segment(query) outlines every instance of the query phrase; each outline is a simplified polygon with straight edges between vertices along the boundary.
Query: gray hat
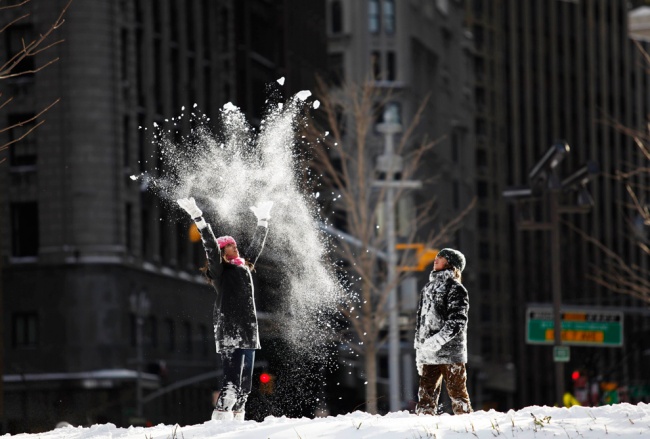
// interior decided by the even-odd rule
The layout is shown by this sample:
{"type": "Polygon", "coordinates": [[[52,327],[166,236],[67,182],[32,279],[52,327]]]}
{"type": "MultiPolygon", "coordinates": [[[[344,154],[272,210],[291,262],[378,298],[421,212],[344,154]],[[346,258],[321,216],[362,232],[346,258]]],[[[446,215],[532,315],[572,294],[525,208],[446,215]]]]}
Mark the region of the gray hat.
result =
{"type": "Polygon", "coordinates": [[[466,265],[466,260],[464,255],[460,251],[449,248],[444,248],[438,252],[437,257],[444,257],[452,267],[458,268],[462,272],[466,265]]]}

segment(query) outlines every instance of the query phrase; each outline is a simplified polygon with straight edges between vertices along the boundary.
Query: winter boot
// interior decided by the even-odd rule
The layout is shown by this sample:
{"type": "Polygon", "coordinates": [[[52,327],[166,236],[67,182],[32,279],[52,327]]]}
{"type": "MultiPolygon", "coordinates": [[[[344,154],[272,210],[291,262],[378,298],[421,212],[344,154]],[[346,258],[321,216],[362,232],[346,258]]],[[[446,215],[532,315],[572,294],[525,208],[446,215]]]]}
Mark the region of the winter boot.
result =
{"type": "Polygon", "coordinates": [[[234,420],[237,421],[244,421],[245,419],[245,411],[241,410],[243,411],[237,411],[233,412],[234,414],[234,420]]]}
{"type": "Polygon", "coordinates": [[[234,416],[232,411],[224,411],[215,409],[213,412],[212,416],[212,420],[220,421],[233,420],[234,416]]]}

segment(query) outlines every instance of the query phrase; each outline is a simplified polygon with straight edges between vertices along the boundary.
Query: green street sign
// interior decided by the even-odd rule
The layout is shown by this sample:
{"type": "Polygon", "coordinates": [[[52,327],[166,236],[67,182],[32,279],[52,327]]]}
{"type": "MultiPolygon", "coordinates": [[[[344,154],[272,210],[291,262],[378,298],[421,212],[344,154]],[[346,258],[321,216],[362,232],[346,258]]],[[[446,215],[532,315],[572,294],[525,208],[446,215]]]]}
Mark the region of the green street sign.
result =
{"type": "Polygon", "coordinates": [[[554,362],[568,362],[570,359],[570,347],[568,346],[554,346],[553,354],[553,358],[554,362]]]}
{"type": "MultiPolygon", "coordinates": [[[[561,333],[562,345],[609,347],[621,347],[623,343],[623,313],[618,311],[608,311],[598,310],[561,308],[561,333]]],[[[541,344],[552,345],[554,341],[554,323],[552,307],[529,307],[526,312],[526,343],[531,344],[541,344]]]]}

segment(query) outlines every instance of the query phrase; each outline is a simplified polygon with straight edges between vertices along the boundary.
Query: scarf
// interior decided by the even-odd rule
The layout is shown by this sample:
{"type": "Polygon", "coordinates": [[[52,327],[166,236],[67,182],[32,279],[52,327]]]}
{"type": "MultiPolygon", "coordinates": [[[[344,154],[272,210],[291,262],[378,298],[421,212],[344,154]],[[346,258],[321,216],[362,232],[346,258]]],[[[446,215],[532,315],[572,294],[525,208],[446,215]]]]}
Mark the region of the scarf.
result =
{"type": "Polygon", "coordinates": [[[245,264],[245,262],[244,258],[240,257],[235,257],[237,258],[229,258],[229,262],[234,265],[239,266],[241,266],[245,264]]]}

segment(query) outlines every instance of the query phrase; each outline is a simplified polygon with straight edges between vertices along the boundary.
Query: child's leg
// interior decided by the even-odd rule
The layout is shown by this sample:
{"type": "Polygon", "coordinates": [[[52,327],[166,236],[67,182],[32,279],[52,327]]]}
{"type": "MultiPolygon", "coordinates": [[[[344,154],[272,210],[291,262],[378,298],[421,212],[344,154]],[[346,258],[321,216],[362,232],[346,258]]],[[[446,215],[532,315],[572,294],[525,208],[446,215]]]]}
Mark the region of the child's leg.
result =
{"type": "Polygon", "coordinates": [[[471,402],[467,391],[466,384],[467,377],[466,372],[466,368],[464,363],[455,363],[457,364],[444,365],[444,376],[448,393],[451,399],[452,407],[454,414],[463,414],[472,412],[471,402]]]}
{"type": "Polygon", "coordinates": [[[418,394],[419,401],[416,407],[416,414],[428,414],[433,415],[438,414],[437,406],[441,390],[442,380],[442,371],[440,365],[424,365],[420,379],[420,384],[418,394]]]}

